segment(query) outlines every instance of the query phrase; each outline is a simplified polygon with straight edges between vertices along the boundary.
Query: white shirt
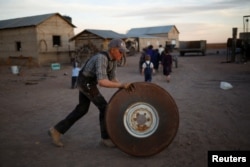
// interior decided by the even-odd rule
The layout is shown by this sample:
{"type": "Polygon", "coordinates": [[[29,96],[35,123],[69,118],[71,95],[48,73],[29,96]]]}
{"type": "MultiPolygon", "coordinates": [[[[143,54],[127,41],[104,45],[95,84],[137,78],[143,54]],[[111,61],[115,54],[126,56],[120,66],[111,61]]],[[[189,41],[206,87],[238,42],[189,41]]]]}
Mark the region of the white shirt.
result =
{"type": "Polygon", "coordinates": [[[142,68],[146,68],[146,63],[149,64],[150,62],[150,68],[154,68],[154,67],[153,63],[147,60],[147,61],[143,63],[142,68]]]}
{"type": "Polygon", "coordinates": [[[78,67],[74,68],[72,70],[72,75],[73,77],[77,77],[79,74],[80,68],[78,67]]]}
{"type": "Polygon", "coordinates": [[[161,54],[164,50],[164,49],[165,48],[161,47],[158,49],[160,56],[161,54]]]}

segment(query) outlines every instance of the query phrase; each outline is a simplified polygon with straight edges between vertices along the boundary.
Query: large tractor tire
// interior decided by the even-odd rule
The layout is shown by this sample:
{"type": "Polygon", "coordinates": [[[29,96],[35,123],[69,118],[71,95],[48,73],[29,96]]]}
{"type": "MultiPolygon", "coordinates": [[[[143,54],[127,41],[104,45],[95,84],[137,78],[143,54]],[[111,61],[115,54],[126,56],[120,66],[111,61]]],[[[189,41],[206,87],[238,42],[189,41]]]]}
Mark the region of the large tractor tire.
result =
{"type": "Polygon", "coordinates": [[[129,155],[141,157],[150,156],[154,155],[164,150],[173,140],[177,132],[179,124],[179,115],[177,106],[174,100],[171,96],[166,90],[155,84],[151,83],[141,82],[133,83],[136,90],[132,92],[128,92],[124,89],[119,89],[112,97],[109,102],[107,109],[106,115],[106,119],[107,129],[111,139],[118,148],[129,155]]]}

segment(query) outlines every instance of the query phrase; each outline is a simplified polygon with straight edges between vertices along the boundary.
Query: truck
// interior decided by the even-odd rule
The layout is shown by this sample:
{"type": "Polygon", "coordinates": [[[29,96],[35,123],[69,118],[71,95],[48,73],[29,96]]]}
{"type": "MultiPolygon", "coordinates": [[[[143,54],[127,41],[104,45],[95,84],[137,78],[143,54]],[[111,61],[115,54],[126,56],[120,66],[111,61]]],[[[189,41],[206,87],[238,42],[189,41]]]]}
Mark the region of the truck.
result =
{"type": "Polygon", "coordinates": [[[198,41],[180,41],[179,44],[179,51],[181,56],[184,56],[186,52],[187,53],[193,53],[197,52],[203,54],[201,55],[205,56],[206,50],[206,40],[200,40],[198,41]]]}

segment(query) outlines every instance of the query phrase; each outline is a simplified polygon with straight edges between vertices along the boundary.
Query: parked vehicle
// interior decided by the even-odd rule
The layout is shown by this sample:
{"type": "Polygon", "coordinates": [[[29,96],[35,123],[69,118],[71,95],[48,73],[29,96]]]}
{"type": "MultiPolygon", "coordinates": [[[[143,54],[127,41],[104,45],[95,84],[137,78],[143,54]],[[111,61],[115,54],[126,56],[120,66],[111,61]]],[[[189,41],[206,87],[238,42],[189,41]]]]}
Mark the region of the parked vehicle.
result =
{"type": "Polygon", "coordinates": [[[206,40],[201,40],[199,41],[180,41],[179,44],[179,51],[181,56],[184,56],[186,52],[187,53],[196,52],[200,53],[199,52],[204,56],[205,56],[206,50],[206,40]]]}
{"type": "Polygon", "coordinates": [[[127,40],[126,43],[126,47],[129,51],[125,54],[128,56],[134,56],[138,51],[138,42],[137,44],[136,40],[127,40]]]}

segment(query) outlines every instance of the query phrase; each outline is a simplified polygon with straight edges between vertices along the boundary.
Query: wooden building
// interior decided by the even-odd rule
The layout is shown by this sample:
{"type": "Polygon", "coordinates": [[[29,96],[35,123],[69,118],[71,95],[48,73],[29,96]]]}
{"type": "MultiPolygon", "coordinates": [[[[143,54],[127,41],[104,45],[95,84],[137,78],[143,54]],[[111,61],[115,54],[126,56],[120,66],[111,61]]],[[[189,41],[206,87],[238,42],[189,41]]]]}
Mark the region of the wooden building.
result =
{"type": "Polygon", "coordinates": [[[97,49],[95,50],[107,50],[108,48],[107,46],[110,40],[114,38],[126,39],[126,36],[115,32],[111,30],[106,30],[90,29],[86,29],[84,30],[69,40],[71,41],[75,41],[75,45],[76,49],[87,45],[95,45],[93,46],[97,49]]]}
{"type": "Polygon", "coordinates": [[[137,28],[133,28],[128,31],[126,35],[129,39],[126,40],[132,40],[139,47],[137,47],[139,51],[142,51],[142,49],[150,45],[153,45],[154,48],[158,48],[160,44],[164,47],[166,44],[171,45],[173,45],[178,48],[179,44],[179,32],[175,25],[170,25],[166,26],[161,26],[151,27],[137,28]]]}
{"type": "Polygon", "coordinates": [[[125,42],[126,36],[115,32],[111,30],[106,30],[90,29],[86,29],[76,35],[70,39],[70,41],[74,41],[76,50],[75,55],[79,61],[85,61],[87,58],[96,53],[103,50],[107,50],[109,42],[114,38],[119,38],[124,40],[125,42]]]}
{"type": "Polygon", "coordinates": [[[86,29],[70,39],[70,41],[75,41],[76,54],[81,57],[87,57],[95,52],[102,50],[106,50],[108,44],[111,39],[116,38],[120,38],[124,40],[129,51],[131,51],[126,55],[132,55],[137,52],[142,51],[142,49],[150,45],[154,45],[154,48],[158,48],[160,44],[164,47],[167,44],[171,44],[178,48],[179,44],[179,32],[175,25],[171,25],[169,26],[148,27],[144,28],[133,28],[129,30],[127,34],[120,34],[115,32],[111,30],[102,30],[90,29],[86,29]]]}
{"type": "Polygon", "coordinates": [[[60,63],[69,62],[70,60],[69,56],[70,50],[75,50],[74,43],[68,40],[74,36],[74,30],[75,26],[71,23],[71,18],[67,16],[63,16],[58,13],[53,13],[49,14],[39,15],[6,20],[0,20],[0,59],[6,61],[10,62],[11,59],[15,59],[15,61],[18,61],[18,58],[22,59],[26,58],[33,63],[40,65],[48,65],[55,62],[60,63]]]}

